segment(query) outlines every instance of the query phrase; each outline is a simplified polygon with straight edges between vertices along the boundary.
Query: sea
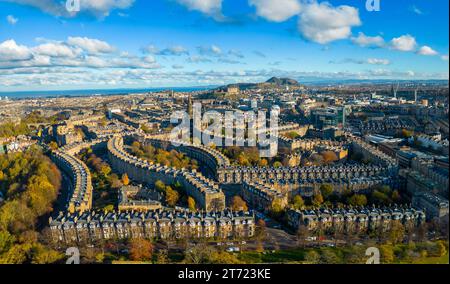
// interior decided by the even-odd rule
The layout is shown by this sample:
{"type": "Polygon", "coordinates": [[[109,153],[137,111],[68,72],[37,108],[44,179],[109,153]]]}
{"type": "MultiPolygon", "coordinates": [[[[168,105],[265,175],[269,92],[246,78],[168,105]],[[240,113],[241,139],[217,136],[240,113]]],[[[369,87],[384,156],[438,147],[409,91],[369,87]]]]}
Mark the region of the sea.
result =
{"type": "Polygon", "coordinates": [[[32,91],[10,92],[4,92],[0,91],[0,96],[3,100],[6,96],[9,99],[18,99],[41,98],[70,97],[91,96],[97,96],[118,95],[127,94],[146,93],[167,91],[182,92],[188,92],[203,91],[213,89],[218,86],[205,86],[201,87],[169,87],[153,88],[131,89],[97,89],[75,90],[63,90],[41,91],[32,91]]]}

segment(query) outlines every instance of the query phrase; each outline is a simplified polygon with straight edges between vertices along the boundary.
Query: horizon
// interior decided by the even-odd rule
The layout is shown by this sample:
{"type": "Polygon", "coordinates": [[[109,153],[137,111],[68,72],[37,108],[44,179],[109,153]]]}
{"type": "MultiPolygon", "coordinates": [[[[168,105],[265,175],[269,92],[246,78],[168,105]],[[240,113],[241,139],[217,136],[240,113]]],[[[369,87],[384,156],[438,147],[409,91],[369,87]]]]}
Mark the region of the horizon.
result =
{"type": "Polygon", "coordinates": [[[417,0],[383,1],[380,11],[367,11],[366,1],[334,0],[330,1],[282,0],[275,3],[264,0],[207,0],[170,0],[148,1],[137,0],[109,1],[94,5],[86,0],[81,0],[79,13],[67,11],[63,2],[51,0],[41,4],[32,1],[0,0],[0,93],[41,91],[45,90],[130,89],[178,87],[217,86],[239,83],[261,82],[270,77],[284,77],[307,81],[330,80],[448,80],[448,5],[448,1],[440,0],[425,3],[417,0]]]}

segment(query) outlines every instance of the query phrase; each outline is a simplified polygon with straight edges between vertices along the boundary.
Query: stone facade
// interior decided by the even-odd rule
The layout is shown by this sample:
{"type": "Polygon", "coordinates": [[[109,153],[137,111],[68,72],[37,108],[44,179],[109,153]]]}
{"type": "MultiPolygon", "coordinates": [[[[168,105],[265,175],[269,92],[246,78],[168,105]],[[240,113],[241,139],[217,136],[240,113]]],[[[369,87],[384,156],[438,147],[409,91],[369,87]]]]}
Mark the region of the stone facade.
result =
{"type": "Polygon", "coordinates": [[[255,220],[252,213],[224,211],[207,213],[182,211],[161,211],[132,212],[85,212],[81,214],[65,214],[61,213],[54,219],[50,218],[49,223],[52,237],[55,242],[68,244],[85,243],[91,243],[103,240],[143,238],[150,239],[180,239],[189,238],[193,239],[208,238],[230,239],[243,238],[251,238],[255,232],[255,220]]]}
{"type": "Polygon", "coordinates": [[[282,191],[278,190],[271,186],[266,184],[254,183],[249,183],[243,182],[241,188],[242,196],[251,208],[267,212],[270,211],[275,201],[277,201],[282,208],[286,207],[288,203],[288,197],[287,193],[283,193],[282,191]]]}
{"type": "Polygon", "coordinates": [[[72,213],[77,212],[83,212],[91,209],[92,205],[92,200],[93,190],[90,171],[86,165],[80,160],[64,151],[53,151],[51,154],[51,160],[69,177],[71,184],[71,195],[67,206],[67,210],[72,213]]]}
{"type": "Polygon", "coordinates": [[[287,214],[288,218],[288,223],[292,228],[297,230],[299,226],[303,226],[313,232],[319,229],[325,232],[332,232],[334,231],[352,233],[366,233],[370,231],[380,230],[387,231],[391,228],[393,222],[397,221],[401,223],[407,228],[412,228],[418,226],[425,221],[425,214],[422,210],[417,210],[411,207],[388,207],[384,208],[366,207],[363,208],[329,209],[305,210],[288,210],[287,214]]]}

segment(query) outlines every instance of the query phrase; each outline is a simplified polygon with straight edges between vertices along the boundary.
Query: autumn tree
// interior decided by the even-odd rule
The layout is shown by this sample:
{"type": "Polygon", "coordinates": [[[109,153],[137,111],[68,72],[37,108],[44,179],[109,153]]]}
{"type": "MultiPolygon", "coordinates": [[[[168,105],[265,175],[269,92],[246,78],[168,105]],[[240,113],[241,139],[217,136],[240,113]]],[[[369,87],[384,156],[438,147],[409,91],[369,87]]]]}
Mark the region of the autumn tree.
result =
{"type": "Polygon", "coordinates": [[[132,239],[129,244],[129,254],[131,259],[135,261],[139,261],[150,260],[152,256],[153,252],[153,244],[148,240],[142,239],[136,238],[138,239],[132,239]]]}
{"type": "Polygon", "coordinates": [[[127,174],[128,173],[124,173],[122,176],[122,182],[124,186],[128,186],[130,182],[129,178],[127,174]]]}
{"type": "Polygon", "coordinates": [[[303,199],[300,195],[296,195],[293,200],[293,205],[294,209],[300,210],[304,208],[305,203],[303,199]]]}
{"type": "Polygon", "coordinates": [[[231,206],[232,210],[237,211],[248,211],[248,207],[245,201],[239,196],[234,196],[232,200],[232,202],[231,206]]]}
{"type": "Polygon", "coordinates": [[[167,186],[165,192],[166,201],[169,206],[174,207],[177,203],[180,197],[178,192],[174,190],[169,186],[167,186]]]}
{"type": "Polygon", "coordinates": [[[192,211],[196,211],[196,203],[194,198],[190,196],[189,196],[187,200],[189,210],[192,211]]]}
{"type": "Polygon", "coordinates": [[[322,205],[324,201],[323,197],[321,193],[317,193],[315,194],[314,194],[312,202],[313,206],[318,207],[322,205]]]}

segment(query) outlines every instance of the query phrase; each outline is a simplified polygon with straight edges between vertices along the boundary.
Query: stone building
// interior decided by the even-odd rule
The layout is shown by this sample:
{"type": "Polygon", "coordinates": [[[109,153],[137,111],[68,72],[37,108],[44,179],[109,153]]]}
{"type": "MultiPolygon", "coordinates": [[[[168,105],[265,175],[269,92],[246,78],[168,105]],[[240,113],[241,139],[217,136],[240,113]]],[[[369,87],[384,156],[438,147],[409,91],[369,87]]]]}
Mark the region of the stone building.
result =
{"type": "Polygon", "coordinates": [[[60,151],[53,151],[51,154],[52,161],[69,177],[70,183],[71,195],[66,209],[71,213],[87,211],[91,209],[92,205],[93,190],[90,171],[86,165],[80,160],[62,150],[60,151]]]}
{"type": "Polygon", "coordinates": [[[104,240],[118,240],[138,238],[155,239],[198,239],[202,238],[209,239],[213,238],[224,239],[245,239],[253,237],[255,232],[255,220],[252,213],[224,211],[205,213],[201,212],[177,211],[156,211],[138,212],[134,211],[122,212],[88,212],[73,214],[60,214],[55,218],[49,218],[49,224],[52,237],[55,242],[68,244],[85,243],[92,243],[104,240]]]}
{"type": "Polygon", "coordinates": [[[288,210],[287,214],[289,226],[296,230],[301,226],[306,227],[309,231],[314,232],[321,230],[326,233],[330,233],[336,231],[344,233],[365,233],[378,230],[388,231],[391,227],[393,222],[397,221],[401,223],[407,228],[413,228],[418,226],[425,221],[425,214],[422,210],[417,210],[411,207],[387,207],[383,208],[367,207],[362,208],[328,209],[324,208],[313,210],[288,210]]]}
{"type": "Polygon", "coordinates": [[[140,159],[127,153],[123,148],[123,137],[117,136],[111,139],[108,143],[108,155],[111,165],[118,173],[122,174],[127,173],[130,178],[134,181],[150,185],[154,185],[159,180],[167,184],[174,184],[178,182],[182,185],[188,195],[192,196],[200,207],[208,211],[215,210],[223,210],[225,207],[225,196],[216,182],[208,179],[201,174],[194,171],[180,170],[152,163],[148,161],[140,159]]]}
{"type": "Polygon", "coordinates": [[[241,187],[241,191],[243,198],[248,204],[252,208],[263,211],[268,212],[272,209],[272,205],[276,202],[281,206],[281,209],[283,209],[287,206],[288,202],[288,194],[276,189],[270,185],[258,183],[244,182],[241,187]]]}

